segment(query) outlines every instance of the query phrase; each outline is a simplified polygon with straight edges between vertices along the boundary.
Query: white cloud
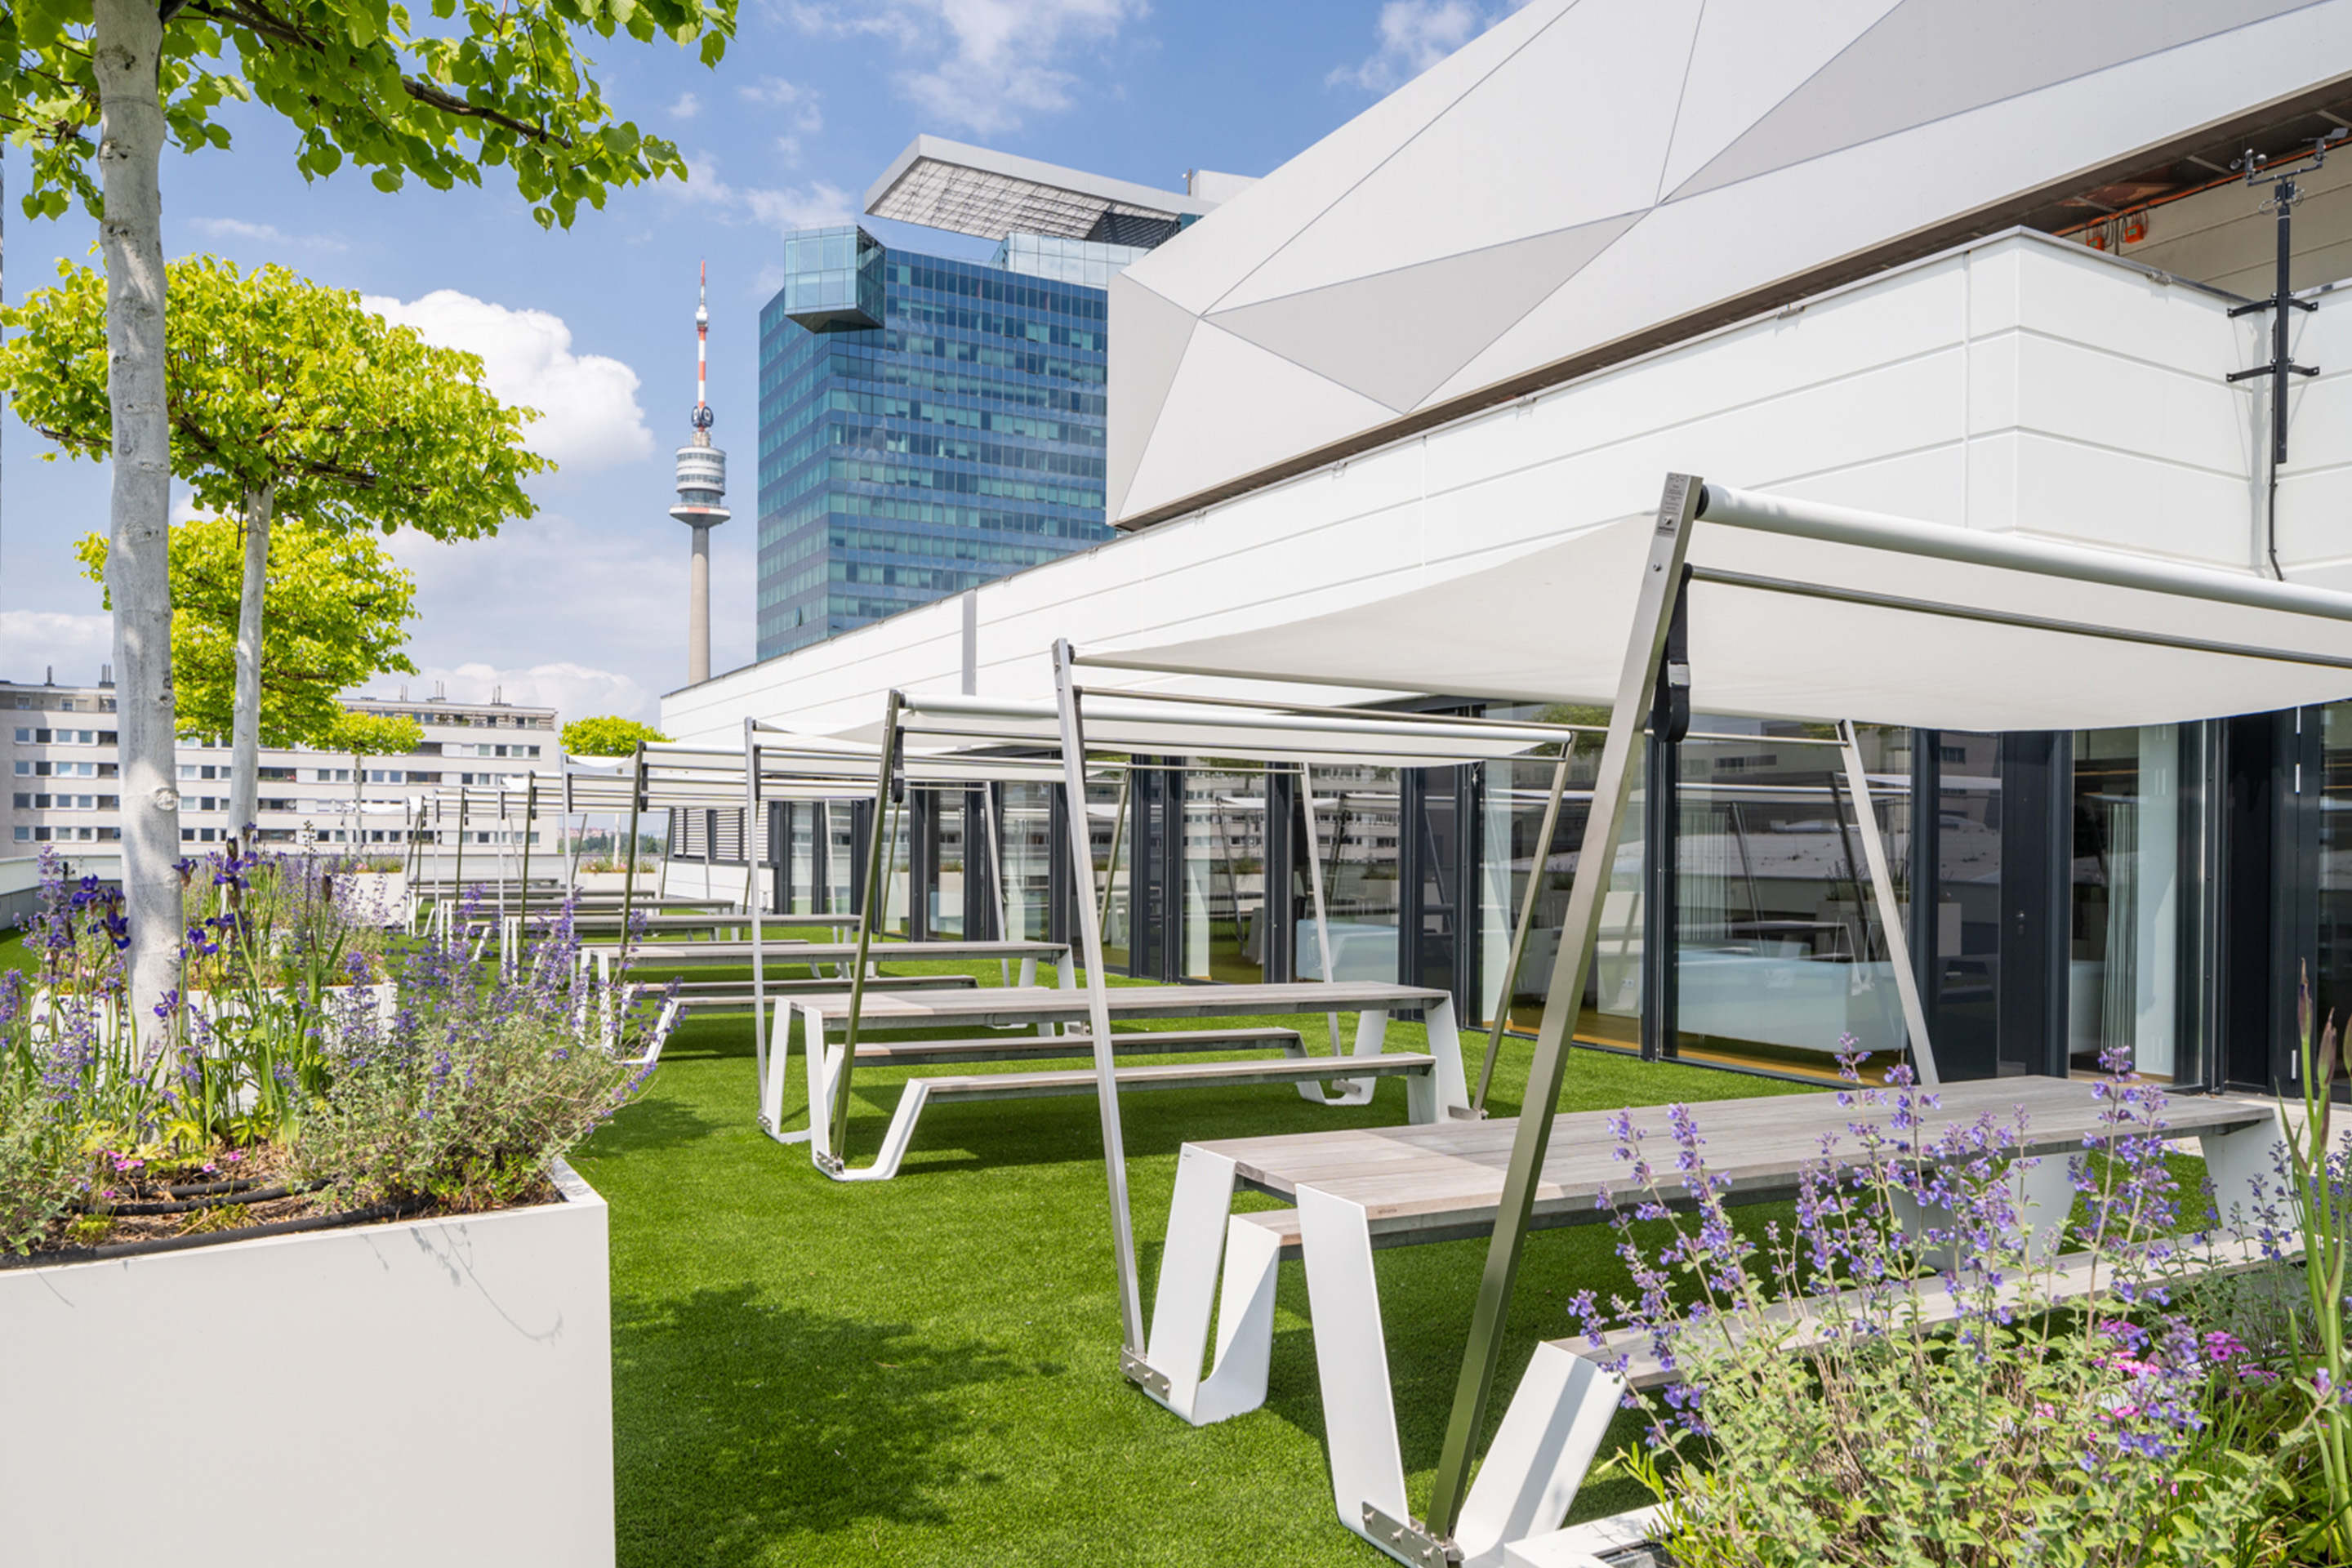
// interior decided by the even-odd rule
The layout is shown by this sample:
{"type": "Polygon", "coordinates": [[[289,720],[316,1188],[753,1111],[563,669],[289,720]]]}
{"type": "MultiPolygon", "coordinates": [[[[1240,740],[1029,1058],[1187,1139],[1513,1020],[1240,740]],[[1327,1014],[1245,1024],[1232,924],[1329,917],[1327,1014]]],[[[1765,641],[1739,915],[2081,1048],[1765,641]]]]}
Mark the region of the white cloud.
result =
{"type": "Polygon", "coordinates": [[[0,611],[0,677],[22,682],[49,679],[51,671],[61,684],[85,685],[98,680],[103,665],[112,660],[112,617],[105,613],[74,614],[41,611],[0,611]]]}
{"type": "Polygon", "coordinates": [[[803,227],[855,222],[857,204],[850,195],[828,182],[817,179],[803,185],[774,187],[737,187],[720,178],[717,156],[704,152],[688,158],[688,176],[683,195],[706,205],[719,221],[731,224],[748,222],[781,232],[803,227]]]}
{"type": "Polygon", "coordinates": [[[787,111],[788,132],[776,138],[774,144],[780,160],[786,168],[798,168],[803,153],[802,138],[822,132],[824,122],[818,91],[779,77],[766,76],[757,83],[738,89],[740,97],[748,102],[787,111]]]}
{"type": "Polygon", "coordinates": [[[1337,67],[1326,77],[1326,86],[1350,86],[1383,94],[1429,68],[1499,18],[1466,0],[1390,0],[1381,7],[1376,26],[1377,49],[1357,67],[1337,67]]]}
{"type": "Polygon", "coordinates": [[[688,120],[698,117],[703,106],[699,96],[692,91],[686,91],[666,110],[669,115],[678,120],[688,120]]]}
{"type": "Polygon", "coordinates": [[[198,217],[189,220],[190,227],[218,241],[241,241],[278,247],[292,247],[329,252],[341,252],[349,248],[345,241],[334,235],[289,235],[272,226],[227,217],[198,217]]]}
{"type": "Polygon", "coordinates": [[[650,721],[657,716],[657,703],[641,684],[625,674],[571,662],[553,662],[516,668],[476,662],[445,668],[420,664],[420,674],[395,681],[373,682],[370,695],[392,696],[404,686],[412,700],[420,700],[438,688],[452,701],[486,702],[497,698],[512,705],[551,707],[557,711],[559,725],[584,717],[612,714],[650,721]]]}
{"type": "Polygon", "coordinates": [[[1018,128],[1026,113],[1052,113],[1068,109],[1080,77],[1059,63],[1066,54],[1104,47],[1115,40],[1122,25],[1147,14],[1146,0],[837,0],[793,5],[792,16],[806,31],[840,36],[859,34],[888,39],[915,63],[894,78],[900,91],[933,121],[989,135],[1018,128]]]}
{"type": "Polygon", "coordinates": [[[656,447],[635,397],[641,378],[616,358],[572,353],[571,330],[559,316],[534,310],[514,310],[444,289],[406,303],[385,297],[366,297],[362,304],[395,322],[414,327],[427,342],[480,355],[489,385],[501,399],[536,408],[541,416],[526,429],[532,448],[571,470],[583,470],[648,458],[656,447]]]}

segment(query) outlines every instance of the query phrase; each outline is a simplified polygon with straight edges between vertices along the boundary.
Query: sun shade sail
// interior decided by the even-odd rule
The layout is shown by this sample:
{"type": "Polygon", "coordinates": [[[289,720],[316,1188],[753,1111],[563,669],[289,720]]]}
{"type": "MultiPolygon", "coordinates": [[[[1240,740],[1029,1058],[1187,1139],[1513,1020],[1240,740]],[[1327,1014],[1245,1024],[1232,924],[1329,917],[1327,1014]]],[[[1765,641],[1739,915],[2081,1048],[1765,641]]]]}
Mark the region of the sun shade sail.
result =
{"type": "MultiPolygon", "coordinates": [[[[1970,731],[2105,728],[2180,721],[2352,699],[2352,596],[2109,552],[1765,498],[1710,485],[1690,542],[1689,637],[1693,710],[1703,713],[1837,720],[1970,731]]],[[[1082,649],[1083,664],[1536,702],[1610,702],[1616,692],[1653,518],[1625,518],[1486,566],[1329,614],[1180,643],[1082,649]]]]}
{"type": "MultiPolygon", "coordinates": [[[[1130,694],[1089,694],[1082,706],[1085,740],[1088,751],[1148,755],[1188,754],[1256,761],[1305,761],[1402,766],[1433,766],[1514,756],[1564,740],[1568,731],[1549,726],[1505,724],[1422,714],[1307,714],[1245,705],[1211,707],[1130,694]]],[[[897,723],[911,745],[1027,745],[1059,748],[1061,731],[1052,705],[1005,700],[908,694],[897,723]]],[[[879,725],[850,732],[878,743],[879,725]]]]}

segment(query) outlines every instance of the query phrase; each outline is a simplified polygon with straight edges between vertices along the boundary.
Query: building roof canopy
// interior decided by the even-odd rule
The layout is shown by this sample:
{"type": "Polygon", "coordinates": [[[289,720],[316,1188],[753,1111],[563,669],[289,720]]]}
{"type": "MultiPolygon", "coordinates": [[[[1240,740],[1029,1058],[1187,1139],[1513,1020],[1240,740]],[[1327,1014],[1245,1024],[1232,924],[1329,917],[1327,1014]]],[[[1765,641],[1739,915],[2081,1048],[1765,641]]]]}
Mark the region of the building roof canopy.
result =
{"type": "Polygon", "coordinates": [[[910,142],[866,194],[865,209],[868,215],[1001,241],[1014,232],[1076,239],[1096,237],[1106,216],[1153,219],[1171,224],[1211,211],[1216,204],[1200,198],[923,134],[910,142]]]}

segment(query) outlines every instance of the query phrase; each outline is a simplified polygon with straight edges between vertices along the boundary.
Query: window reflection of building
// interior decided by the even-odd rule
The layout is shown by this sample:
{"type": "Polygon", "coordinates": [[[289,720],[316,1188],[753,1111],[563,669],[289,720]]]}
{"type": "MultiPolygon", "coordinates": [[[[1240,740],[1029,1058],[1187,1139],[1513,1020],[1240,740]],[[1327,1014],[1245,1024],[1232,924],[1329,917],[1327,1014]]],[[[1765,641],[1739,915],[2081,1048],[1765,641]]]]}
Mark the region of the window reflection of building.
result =
{"type": "Polygon", "coordinates": [[[2175,1073],[2180,984],[2181,910],[2180,726],[2081,731],[2074,738],[2074,826],[2067,1045],[2070,1065],[2076,1071],[2096,1071],[2103,1050],[2123,1050],[2143,1073],[2168,1079],[2175,1073]]]}

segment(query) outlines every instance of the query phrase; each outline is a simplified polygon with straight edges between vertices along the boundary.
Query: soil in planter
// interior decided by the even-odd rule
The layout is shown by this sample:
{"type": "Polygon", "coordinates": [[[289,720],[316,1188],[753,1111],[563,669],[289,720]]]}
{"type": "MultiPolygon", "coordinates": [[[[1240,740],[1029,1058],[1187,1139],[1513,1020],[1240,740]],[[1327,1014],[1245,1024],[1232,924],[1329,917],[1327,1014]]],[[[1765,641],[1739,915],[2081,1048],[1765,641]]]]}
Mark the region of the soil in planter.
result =
{"type": "MultiPolygon", "coordinates": [[[[274,1145],[262,1145],[190,1163],[162,1177],[121,1176],[100,1195],[62,1218],[21,1258],[0,1258],[0,1268],[109,1256],[158,1243],[193,1244],[239,1239],[240,1233],[266,1233],[299,1221],[310,1226],[369,1223],[462,1212],[455,1207],[419,1198],[352,1211],[338,1207],[330,1194],[310,1189],[293,1177],[286,1152],[274,1145]]],[[[559,1194],[552,1183],[544,1177],[511,1207],[555,1202],[559,1194]]]]}

